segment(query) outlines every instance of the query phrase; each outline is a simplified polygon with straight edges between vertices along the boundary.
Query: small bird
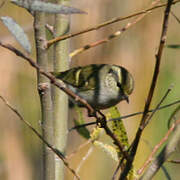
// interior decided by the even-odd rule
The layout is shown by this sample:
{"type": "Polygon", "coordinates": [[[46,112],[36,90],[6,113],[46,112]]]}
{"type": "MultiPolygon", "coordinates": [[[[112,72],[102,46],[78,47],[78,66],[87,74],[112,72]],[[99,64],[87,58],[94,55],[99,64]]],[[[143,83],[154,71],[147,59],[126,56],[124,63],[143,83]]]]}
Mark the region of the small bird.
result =
{"type": "MultiPolygon", "coordinates": [[[[96,110],[106,109],[115,105],[119,103],[120,101],[125,100],[129,103],[129,101],[128,97],[132,92],[134,88],[134,81],[132,75],[123,67],[117,65],[101,64],[91,64],[86,66],[80,67],[75,67],[66,71],[62,72],[53,72],[52,74],[58,79],[62,80],[67,86],[72,91],[79,96],[84,99],[96,110]]],[[[79,103],[78,106],[83,106],[83,105],[79,103]]]]}

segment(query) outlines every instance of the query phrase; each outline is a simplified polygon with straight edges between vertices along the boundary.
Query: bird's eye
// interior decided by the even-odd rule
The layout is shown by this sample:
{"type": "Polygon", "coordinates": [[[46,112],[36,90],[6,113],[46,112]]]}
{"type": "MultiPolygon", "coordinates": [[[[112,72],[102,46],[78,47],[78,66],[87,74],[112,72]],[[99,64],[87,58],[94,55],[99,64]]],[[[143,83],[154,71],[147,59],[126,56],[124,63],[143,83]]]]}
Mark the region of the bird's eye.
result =
{"type": "Polygon", "coordinates": [[[123,90],[122,86],[120,82],[117,82],[117,86],[119,87],[122,92],[123,92],[123,90]]]}
{"type": "Polygon", "coordinates": [[[113,73],[113,71],[111,68],[108,73],[111,73],[109,74],[113,73]]]}

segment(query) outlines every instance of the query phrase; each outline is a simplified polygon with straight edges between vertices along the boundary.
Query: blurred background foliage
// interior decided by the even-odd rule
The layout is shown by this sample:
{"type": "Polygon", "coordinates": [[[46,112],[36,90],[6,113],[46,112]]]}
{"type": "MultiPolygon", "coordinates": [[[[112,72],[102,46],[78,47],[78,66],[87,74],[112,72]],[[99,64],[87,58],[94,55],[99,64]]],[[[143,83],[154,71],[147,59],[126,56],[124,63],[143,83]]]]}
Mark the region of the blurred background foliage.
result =
{"type": "MultiPolygon", "coordinates": [[[[84,65],[94,63],[103,63],[116,64],[124,66],[133,74],[135,81],[135,89],[133,93],[130,97],[130,103],[122,102],[118,107],[122,115],[144,110],[143,109],[152,76],[155,60],[155,54],[158,48],[160,37],[164,8],[155,10],[125,32],[119,37],[109,42],[86,51],[74,57],[71,61],[71,66],[84,65]]],[[[0,152],[0,179],[26,180],[37,179],[41,179],[41,142],[34,134],[19,121],[16,116],[0,101],[0,141],[1,145],[0,152]]],[[[21,59],[5,49],[0,48],[1,59],[0,64],[0,94],[9,100],[10,103],[15,106],[24,117],[28,121],[37,129],[40,130],[40,109],[36,83],[36,73],[34,69],[21,59]]],[[[88,12],[88,15],[71,15],[71,23],[70,32],[76,32],[103,22],[116,17],[122,17],[144,9],[150,5],[151,1],[146,1],[140,0],[136,1],[128,0],[124,1],[114,0],[98,0],[94,1],[90,0],[83,1],[83,0],[76,1],[72,0],[72,6],[88,12]]],[[[173,84],[173,90],[166,99],[164,105],[180,98],[180,82],[179,61],[180,53],[179,49],[173,49],[165,48],[164,50],[158,83],[153,100],[152,107],[157,104],[168,88],[173,84]]],[[[140,168],[153,147],[157,144],[167,131],[167,121],[175,106],[158,111],[150,123],[145,130],[136,156],[135,167],[140,168]]],[[[116,167],[116,163],[98,148],[94,148],[93,152],[85,162],[83,166],[80,170],[80,175],[82,179],[97,180],[101,179],[110,180],[116,167]]],[[[35,60],[33,32],[33,18],[27,11],[12,4],[6,1],[4,5],[0,10],[0,16],[10,16],[20,24],[28,35],[33,47],[33,51],[31,55],[35,60]]],[[[104,28],[75,37],[70,40],[70,51],[102,39],[122,28],[126,24],[132,20],[128,19],[108,26],[104,28]]],[[[167,44],[179,44],[180,40],[179,31],[180,25],[171,15],[168,29],[167,44]]],[[[133,140],[141,117],[139,116],[124,120],[130,142],[133,140]]],[[[67,152],[69,154],[86,141],[74,131],[69,134],[67,152]]],[[[0,36],[2,42],[11,44],[16,47],[22,50],[16,41],[0,21],[0,36]]],[[[71,166],[75,169],[89,148],[89,145],[79,151],[70,161],[71,166]]],[[[170,174],[172,179],[176,179],[180,176],[179,165],[173,165],[165,162],[165,166],[170,174]]],[[[171,8],[175,14],[180,18],[180,5],[177,4],[171,8]]],[[[161,169],[154,179],[157,180],[166,179],[161,169]]],[[[69,127],[73,127],[73,114],[71,111],[69,121],[69,127]]],[[[67,171],[65,179],[72,179],[72,175],[67,171]]],[[[89,121],[94,119],[86,118],[89,121]]],[[[85,110],[85,116],[87,115],[85,110]]]]}

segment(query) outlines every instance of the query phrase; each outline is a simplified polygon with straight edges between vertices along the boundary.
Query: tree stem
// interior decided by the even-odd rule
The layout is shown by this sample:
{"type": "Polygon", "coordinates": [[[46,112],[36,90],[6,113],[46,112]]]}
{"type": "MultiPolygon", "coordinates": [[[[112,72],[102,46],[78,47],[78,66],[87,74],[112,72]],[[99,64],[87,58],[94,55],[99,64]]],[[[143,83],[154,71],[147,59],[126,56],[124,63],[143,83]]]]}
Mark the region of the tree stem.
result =
{"type": "MultiPolygon", "coordinates": [[[[51,89],[51,85],[49,79],[38,72],[37,71],[38,85],[38,90],[40,98],[41,109],[41,113],[42,131],[44,139],[50,143],[53,144],[54,139],[53,126],[53,113],[52,108],[51,89]]],[[[44,13],[40,13],[36,12],[34,18],[35,39],[36,43],[36,48],[37,62],[39,66],[47,71],[48,69],[47,51],[45,50],[44,45],[46,41],[45,26],[45,17],[44,13]]],[[[43,145],[43,175],[42,180],[47,180],[54,179],[54,155],[52,151],[44,144],[43,145]]]]}
{"type": "MultiPolygon", "coordinates": [[[[62,152],[64,152],[66,148],[67,139],[68,127],[67,129],[68,117],[68,96],[62,91],[60,91],[57,87],[53,87],[53,96],[54,114],[54,118],[55,146],[62,152]]],[[[67,70],[69,66],[69,40],[65,40],[54,45],[54,71],[58,72],[67,70]]],[[[57,15],[55,15],[55,35],[57,36],[66,34],[69,30],[69,16],[57,15]]],[[[55,180],[60,180],[64,179],[64,167],[63,162],[58,159],[58,161],[55,161],[55,180]]],[[[57,3],[65,5],[69,5],[69,1],[59,0],[57,0],[57,3]]]]}

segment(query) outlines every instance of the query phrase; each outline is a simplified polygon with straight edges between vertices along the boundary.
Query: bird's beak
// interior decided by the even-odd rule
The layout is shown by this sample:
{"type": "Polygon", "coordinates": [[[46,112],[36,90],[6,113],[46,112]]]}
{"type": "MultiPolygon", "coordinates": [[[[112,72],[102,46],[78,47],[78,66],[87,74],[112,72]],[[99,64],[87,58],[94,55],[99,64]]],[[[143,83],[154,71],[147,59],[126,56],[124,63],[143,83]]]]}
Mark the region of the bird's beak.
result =
{"type": "Polygon", "coordinates": [[[124,95],[124,98],[129,105],[129,100],[128,96],[124,95]]]}

